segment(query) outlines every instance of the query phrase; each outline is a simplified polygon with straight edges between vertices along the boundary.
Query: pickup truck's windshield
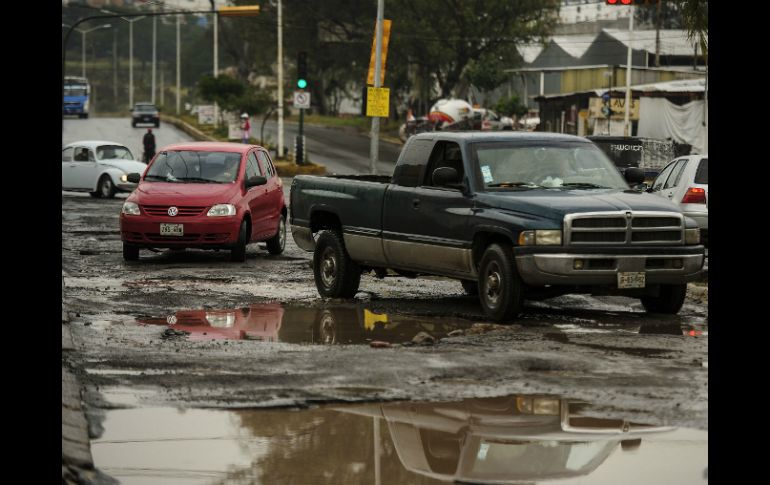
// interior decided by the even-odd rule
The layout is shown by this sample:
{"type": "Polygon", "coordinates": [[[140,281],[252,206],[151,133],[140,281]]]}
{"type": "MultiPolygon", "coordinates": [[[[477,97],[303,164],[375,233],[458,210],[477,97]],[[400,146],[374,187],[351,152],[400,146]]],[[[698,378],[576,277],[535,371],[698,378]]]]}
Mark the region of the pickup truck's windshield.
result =
{"type": "Polygon", "coordinates": [[[486,189],[528,190],[537,188],[566,189],[592,189],[601,188],[624,189],[629,187],[615,166],[599,148],[590,143],[574,143],[513,145],[506,143],[483,143],[474,146],[475,158],[480,176],[486,189]]]}
{"type": "Polygon", "coordinates": [[[241,153],[178,150],[180,151],[165,151],[160,153],[148,170],[144,180],[148,182],[209,183],[227,183],[232,182],[237,178],[241,157],[241,153]]]}

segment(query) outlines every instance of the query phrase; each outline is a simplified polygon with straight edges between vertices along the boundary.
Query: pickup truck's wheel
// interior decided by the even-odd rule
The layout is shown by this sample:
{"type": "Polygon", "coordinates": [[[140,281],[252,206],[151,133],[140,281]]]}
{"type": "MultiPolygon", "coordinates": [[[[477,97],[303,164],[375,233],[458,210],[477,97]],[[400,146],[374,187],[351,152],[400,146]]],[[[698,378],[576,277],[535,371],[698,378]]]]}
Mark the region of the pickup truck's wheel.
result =
{"type": "Polygon", "coordinates": [[[523,304],[523,297],[522,292],[523,284],[516,270],[511,249],[497,244],[492,244],[486,250],[481,260],[478,285],[481,304],[486,314],[495,321],[505,321],[515,318],[521,311],[523,304]]]}
{"type": "Polygon", "coordinates": [[[277,255],[282,253],[285,247],[286,229],[285,218],[283,214],[280,217],[278,225],[278,230],[275,236],[267,240],[267,249],[270,254],[277,255]]]}
{"type": "Polygon", "coordinates": [[[461,280],[462,287],[467,295],[473,296],[478,295],[479,291],[478,283],[475,281],[465,280],[461,280]]]}
{"type": "Polygon", "coordinates": [[[113,198],[116,192],[116,188],[109,175],[105,174],[100,178],[98,186],[98,191],[103,198],[113,198]]]}
{"type": "Polygon", "coordinates": [[[683,305],[685,299],[687,286],[686,284],[678,284],[676,285],[660,285],[659,296],[655,297],[651,296],[642,297],[641,302],[647,312],[656,313],[677,314],[683,305]]]}
{"type": "Polygon", "coordinates": [[[131,245],[124,242],[123,245],[123,259],[126,261],[137,261],[139,258],[139,248],[131,245]]]}
{"type": "Polygon", "coordinates": [[[346,251],[342,235],[336,231],[323,231],[317,241],[313,259],[314,279],[320,296],[335,298],[351,298],[357,293],[360,282],[361,271],[358,265],[351,259],[346,251]]]}
{"type": "Polygon", "coordinates": [[[246,247],[248,243],[248,228],[247,223],[244,219],[240,227],[238,240],[236,244],[231,251],[231,261],[236,262],[244,262],[246,253],[246,247]]]}

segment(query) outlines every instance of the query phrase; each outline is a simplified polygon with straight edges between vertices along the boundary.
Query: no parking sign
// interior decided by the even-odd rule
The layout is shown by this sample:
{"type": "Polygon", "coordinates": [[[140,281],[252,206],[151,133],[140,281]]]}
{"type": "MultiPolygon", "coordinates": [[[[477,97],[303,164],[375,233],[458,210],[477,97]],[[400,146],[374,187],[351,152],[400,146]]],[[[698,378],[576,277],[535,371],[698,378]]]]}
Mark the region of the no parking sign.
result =
{"type": "Polygon", "coordinates": [[[310,109],[310,93],[303,91],[294,91],[294,108],[301,109],[310,109]]]}

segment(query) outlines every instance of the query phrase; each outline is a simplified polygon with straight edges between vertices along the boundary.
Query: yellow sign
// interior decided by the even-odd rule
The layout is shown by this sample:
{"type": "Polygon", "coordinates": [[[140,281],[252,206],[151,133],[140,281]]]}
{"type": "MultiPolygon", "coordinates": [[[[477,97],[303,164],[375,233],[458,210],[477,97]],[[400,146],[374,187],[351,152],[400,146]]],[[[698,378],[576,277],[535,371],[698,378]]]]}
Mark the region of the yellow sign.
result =
{"type": "MultiPolygon", "coordinates": [[[[625,115],[625,98],[610,98],[610,106],[612,111],[611,118],[614,119],[623,119],[625,115]]],[[[590,117],[595,118],[607,118],[602,112],[603,102],[601,98],[595,97],[589,98],[589,107],[590,117]]],[[[629,113],[629,120],[639,120],[639,112],[640,100],[632,98],[629,113]]]]}
{"type": "Polygon", "coordinates": [[[381,88],[367,87],[367,97],[366,116],[373,117],[389,117],[389,88],[381,88]]]}
{"type": "MultiPolygon", "coordinates": [[[[384,85],[385,69],[388,49],[388,45],[391,27],[391,20],[384,19],[383,28],[382,47],[381,58],[380,85],[384,85]]],[[[370,58],[370,63],[367,82],[368,85],[374,85],[375,62],[374,62],[376,51],[376,27],[375,29],[375,34],[373,40],[370,58]]]]}

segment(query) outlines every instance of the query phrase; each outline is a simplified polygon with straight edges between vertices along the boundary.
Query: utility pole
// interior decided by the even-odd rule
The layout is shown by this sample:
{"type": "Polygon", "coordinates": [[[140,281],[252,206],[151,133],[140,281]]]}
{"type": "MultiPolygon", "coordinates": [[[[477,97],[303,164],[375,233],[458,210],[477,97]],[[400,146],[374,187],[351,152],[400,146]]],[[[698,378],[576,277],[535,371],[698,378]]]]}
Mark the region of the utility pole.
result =
{"type": "Polygon", "coordinates": [[[181,55],[180,32],[180,28],[181,16],[177,15],[176,18],[176,48],[177,46],[176,55],[176,115],[180,114],[181,78],[181,72],[180,63],[181,55]]]}
{"type": "Polygon", "coordinates": [[[113,102],[116,106],[117,104],[118,89],[117,87],[117,25],[113,32],[113,68],[113,102]]]}
{"type": "Polygon", "coordinates": [[[658,0],[656,10],[656,22],[655,20],[656,28],[656,44],[655,63],[655,67],[660,67],[660,61],[659,57],[660,51],[660,38],[661,16],[661,0],[658,0]]]}
{"type": "Polygon", "coordinates": [[[151,98],[151,103],[155,105],[156,87],[156,47],[157,21],[157,17],[153,15],[153,35],[152,58],[152,63],[151,98]]]}
{"type": "MultiPolygon", "coordinates": [[[[384,0],[378,0],[377,7],[376,38],[375,59],[374,88],[380,88],[381,86],[382,42],[384,23],[384,0]]],[[[380,118],[377,116],[372,117],[370,156],[370,170],[371,174],[376,174],[376,167],[378,159],[380,118]]]]}
{"type": "MultiPolygon", "coordinates": [[[[214,64],[213,68],[214,78],[218,78],[218,19],[219,17],[216,12],[213,15],[213,42],[214,50],[213,54],[214,60],[214,64]]],[[[215,126],[219,126],[219,108],[217,103],[215,101],[214,108],[214,122],[215,126]]],[[[213,0],[212,3],[213,6],[213,0]]]]}
{"type": "Polygon", "coordinates": [[[631,129],[629,121],[630,115],[631,91],[631,74],[633,31],[634,8],[630,5],[629,28],[629,39],[627,57],[626,80],[625,106],[624,127],[624,136],[631,136],[631,129]]]}
{"type": "Polygon", "coordinates": [[[161,65],[160,74],[160,105],[163,106],[164,104],[164,74],[165,68],[164,70],[164,65],[161,65]]]}
{"type": "Polygon", "coordinates": [[[281,0],[278,0],[277,7],[277,32],[278,36],[277,55],[278,96],[278,153],[276,158],[280,158],[283,157],[284,149],[284,121],[283,116],[284,110],[283,97],[284,99],[283,88],[282,45],[282,4],[281,0]]]}

